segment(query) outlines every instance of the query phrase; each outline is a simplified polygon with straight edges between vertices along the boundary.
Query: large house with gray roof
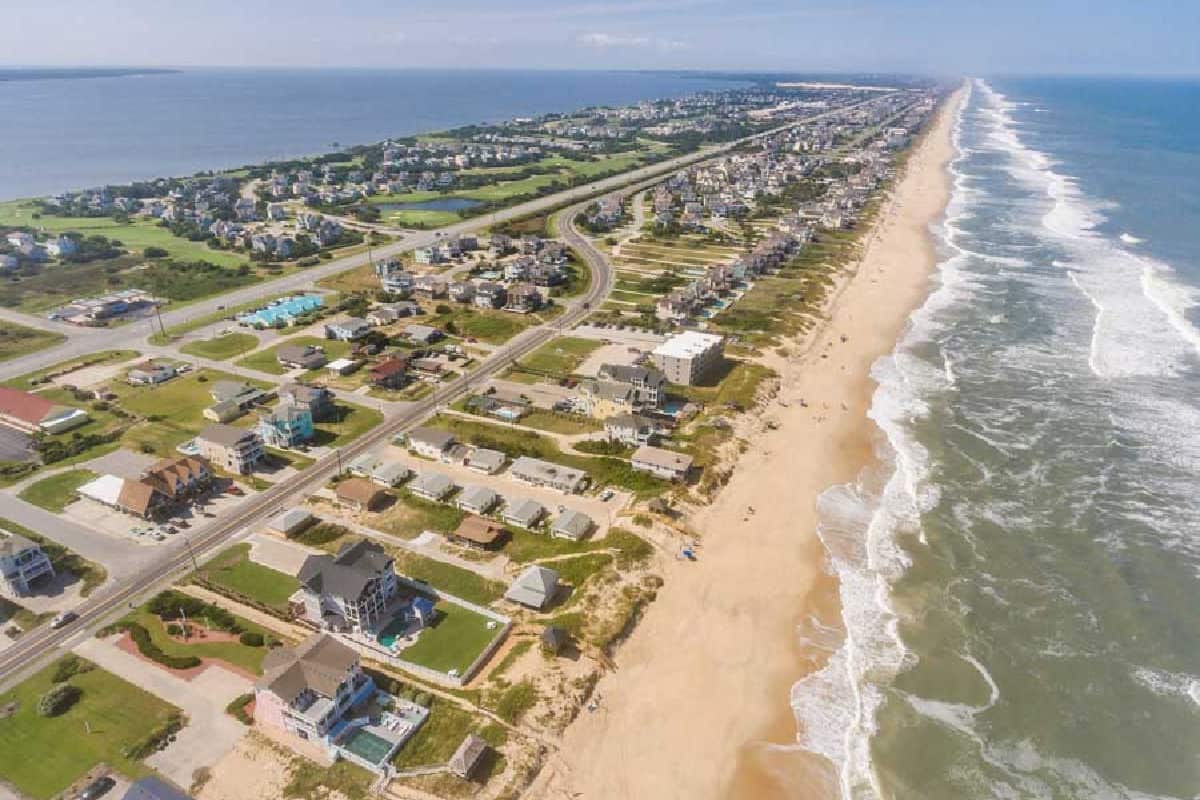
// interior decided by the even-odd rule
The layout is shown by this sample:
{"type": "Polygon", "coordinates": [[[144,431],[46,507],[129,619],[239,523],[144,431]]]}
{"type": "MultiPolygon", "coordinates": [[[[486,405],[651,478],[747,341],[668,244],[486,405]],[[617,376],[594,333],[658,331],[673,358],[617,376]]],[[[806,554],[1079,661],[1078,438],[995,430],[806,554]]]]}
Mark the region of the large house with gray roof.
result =
{"type": "Polygon", "coordinates": [[[10,595],[23,596],[31,593],[36,583],[53,578],[55,573],[49,558],[39,545],[23,536],[0,529],[0,588],[10,595]]]}
{"type": "Polygon", "coordinates": [[[337,631],[359,633],[368,632],[384,620],[389,605],[397,596],[399,588],[393,560],[379,544],[362,539],[342,546],[336,555],[311,555],[306,559],[297,576],[301,586],[294,598],[302,604],[304,618],[326,629],[337,631]]]}

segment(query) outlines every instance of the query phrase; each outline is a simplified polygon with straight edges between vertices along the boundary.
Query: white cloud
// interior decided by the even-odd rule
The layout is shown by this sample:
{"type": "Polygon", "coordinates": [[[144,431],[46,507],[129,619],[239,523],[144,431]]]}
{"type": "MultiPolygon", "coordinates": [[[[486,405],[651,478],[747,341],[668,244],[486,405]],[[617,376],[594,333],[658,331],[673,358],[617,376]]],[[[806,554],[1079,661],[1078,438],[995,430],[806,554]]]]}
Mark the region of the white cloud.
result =
{"type": "Polygon", "coordinates": [[[577,39],[581,44],[599,49],[624,48],[652,48],[664,51],[685,49],[689,46],[687,42],[681,40],[657,38],[637,35],[625,35],[600,32],[590,32],[579,35],[577,39]]]}

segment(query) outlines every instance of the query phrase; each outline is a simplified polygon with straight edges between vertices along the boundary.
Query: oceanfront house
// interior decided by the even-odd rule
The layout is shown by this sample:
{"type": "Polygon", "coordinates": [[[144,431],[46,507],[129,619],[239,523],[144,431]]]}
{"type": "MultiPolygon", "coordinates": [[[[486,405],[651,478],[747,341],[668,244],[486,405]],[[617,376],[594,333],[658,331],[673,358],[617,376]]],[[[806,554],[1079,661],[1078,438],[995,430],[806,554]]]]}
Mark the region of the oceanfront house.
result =
{"type": "Polygon", "coordinates": [[[412,452],[422,457],[442,461],[456,442],[454,435],[446,431],[428,427],[416,427],[407,434],[407,445],[412,452]]]}
{"type": "Polygon", "coordinates": [[[326,324],[324,329],[326,338],[334,340],[347,341],[355,341],[364,337],[370,332],[370,324],[364,319],[352,317],[343,320],[326,324]]]}
{"type": "Polygon", "coordinates": [[[558,538],[580,541],[592,531],[595,525],[591,517],[579,511],[567,509],[558,516],[551,527],[551,535],[558,538]]]}
{"type": "Polygon", "coordinates": [[[228,472],[243,474],[251,473],[264,456],[263,443],[256,431],[236,427],[221,423],[207,425],[195,439],[201,455],[215,466],[228,472]]]}
{"type": "Polygon", "coordinates": [[[480,515],[486,515],[499,501],[499,497],[496,492],[486,486],[469,485],[464,487],[456,499],[455,504],[459,509],[480,515]]]}
{"type": "Polygon", "coordinates": [[[384,777],[391,773],[390,760],[427,719],[429,710],[415,703],[388,695],[377,688],[369,674],[363,671],[357,651],[328,634],[316,633],[293,647],[281,647],[270,650],[263,660],[263,676],[254,687],[255,720],[258,724],[323,748],[332,760],[344,759],[384,777]]]}
{"type": "Polygon", "coordinates": [[[550,603],[558,591],[559,577],[555,570],[538,565],[531,565],[517,577],[505,592],[504,599],[539,611],[550,603]]]}
{"type": "Polygon", "coordinates": [[[665,399],[666,377],[656,369],[640,366],[604,363],[600,367],[596,375],[599,380],[630,386],[634,391],[634,402],[640,406],[659,407],[665,399]]]}
{"type": "Polygon", "coordinates": [[[634,446],[649,444],[655,439],[658,431],[656,424],[648,418],[632,414],[621,414],[605,419],[604,424],[605,432],[609,441],[634,446]]]}
{"type": "Polygon", "coordinates": [[[175,366],[166,362],[149,360],[133,366],[125,376],[128,383],[135,386],[150,385],[157,385],[165,382],[176,376],[177,372],[175,366]]]}
{"type": "Polygon", "coordinates": [[[357,477],[351,477],[337,483],[335,490],[335,496],[339,502],[361,512],[374,510],[382,505],[387,496],[381,487],[369,479],[357,477]]]}
{"type": "Polygon", "coordinates": [[[588,477],[586,472],[539,459],[522,456],[514,461],[509,474],[515,479],[530,485],[551,488],[567,494],[579,493],[587,483],[588,477]]]}
{"type": "Polygon", "coordinates": [[[308,556],[297,574],[300,585],[296,599],[302,607],[302,617],[322,628],[342,632],[364,633],[373,630],[384,618],[389,605],[398,595],[399,585],[394,568],[394,561],[381,546],[364,539],[342,545],[336,555],[322,554],[308,556]]]}
{"type": "Polygon", "coordinates": [[[527,499],[513,499],[509,501],[501,514],[503,521],[512,525],[527,529],[533,529],[545,514],[547,509],[535,500],[527,499]]]}
{"type": "Polygon", "coordinates": [[[636,390],[631,385],[603,380],[583,381],[579,386],[580,399],[589,416],[601,420],[615,416],[632,414],[638,407],[636,400],[636,390]]]}
{"type": "Polygon", "coordinates": [[[313,439],[315,433],[314,422],[311,410],[308,405],[285,400],[279,403],[275,408],[261,412],[256,429],[265,446],[287,449],[297,447],[307,443],[313,439]]]}
{"type": "Polygon", "coordinates": [[[651,353],[652,361],[668,382],[683,385],[693,385],[714,373],[721,363],[723,356],[723,337],[718,335],[689,330],[671,337],[665,342],[657,346],[651,353]]]}
{"type": "Polygon", "coordinates": [[[50,559],[38,544],[23,536],[0,529],[0,586],[7,595],[19,597],[31,594],[38,584],[52,579],[55,573],[50,559]]]}
{"type": "Polygon", "coordinates": [[[325,387],[308,385],[299,383],[286,383],[279,388],[278,393],[281,403],[292,403],[306,406],[309,410],[314,421],[322,421],[331,419],[336,416],[335,394],[325,387]]]}
{"type": "Polygon", "coordinates": [[[56,434],[71,430],[87,423],[89,419],[88,413],[78,408],[58,404],[42,396],[6,387],[0,387],[0,423],[29,434],[38,433],[56,434]]]}
{"type": "Polygon", "coordinates": [[[372,366],[369,376],[372,385],[380,388],[395,389],[403,388],[407,380],[408,359],[403,357],[390,357],[372,366]]]}
{"type": "Polygon", "coordinates": [[[693,462],[692,456],[679,452],[651,446],[644,445],[634,452],[631,458],[631,465],[636,470],[649,473],[659,477],[674,481],[684,480],[692,468],[693,462]]]}
{"type": "Polygon", "coordinates": [[[279,364],[288,369],[303,369],[308,370],[317,369],[325,365],[328,359],[322,347],[309,344],[285,344],[279,345],[276,349],[276,358],[279,364]]]}
{"type": "Polygon", "coordinates": [[[507,455],[500,451],[477,447],[472,449],[465,462],[465,466],[473,471],[483,474],[494,474],[500,471],[507,462],[507,455]]]}
{"type": "Polygon", "coordinates": [[[419,474],[408,487],[410,492],[416,496],[434,502],[438,502],[444,499],[456,488],[452,479],[442,473],[427,471],[419,474]]]}

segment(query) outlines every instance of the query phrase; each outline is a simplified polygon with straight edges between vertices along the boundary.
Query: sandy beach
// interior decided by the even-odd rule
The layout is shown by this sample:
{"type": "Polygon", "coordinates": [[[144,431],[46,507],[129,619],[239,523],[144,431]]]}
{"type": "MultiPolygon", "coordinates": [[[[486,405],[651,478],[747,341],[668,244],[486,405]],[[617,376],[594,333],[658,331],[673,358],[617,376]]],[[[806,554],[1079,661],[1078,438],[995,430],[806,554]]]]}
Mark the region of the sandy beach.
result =
{"type": "Polygon", "coordinates": [[[872,462],[877,431],[865,416],[874,387],[868,373],[874,361],[892,349],[910,314],[928,294],[935,258],[929,227],[944,211],[951,187],[945,164],[955,155],[950,135],[962,92],[951,97],[909,161],[904,174],[867,237],[858,267],[847,273],[830,299],[828,322],[772,365],[781,373],[779,395],[761,412],[747,416],[750,445],[731,480],[713,505],[686,521],[704,537],[699,562],[669,564],[666,584],[627,643],[615,654],[616,669],[599,682],[600,710],[585,714],[568,728],[561,752],[552,758],[530,791],[537,798],[755,798],[828,797],[833,790],[805,768],[804,756],[774,746],[794,743],[796,728],[788,699],[793,683],[820,664],[798,644],[797,626],[812,614],[827,620],[837,618],[836,587],[822,569],[824,555],[816,533],[816,497],[831,485],[851,481],[872,462]]]}

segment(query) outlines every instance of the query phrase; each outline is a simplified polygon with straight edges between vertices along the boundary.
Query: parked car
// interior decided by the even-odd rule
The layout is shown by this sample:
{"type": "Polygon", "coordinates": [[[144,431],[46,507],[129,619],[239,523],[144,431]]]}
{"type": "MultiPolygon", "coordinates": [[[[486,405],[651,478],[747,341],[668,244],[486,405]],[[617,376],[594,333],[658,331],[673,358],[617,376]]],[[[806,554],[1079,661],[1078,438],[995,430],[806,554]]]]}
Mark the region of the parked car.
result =
{"type": "Polygon", "coordinates": [[[60,613],[53,618],[51,622],[51,628],[56,629],[62,628],[79,618],[75,611],[68,610],[60,613]]]}
{"type": "Polygon", "coordinates": [[[114,779],[108,776],[104,776],[92,782],[85,787],[77,797],[77,800],[96,800],[111,790],[115,785],[114,779]]]}

